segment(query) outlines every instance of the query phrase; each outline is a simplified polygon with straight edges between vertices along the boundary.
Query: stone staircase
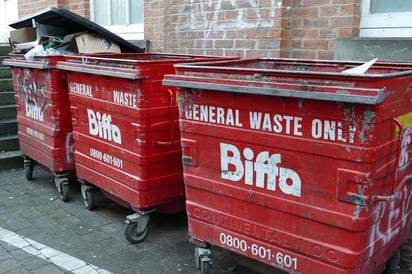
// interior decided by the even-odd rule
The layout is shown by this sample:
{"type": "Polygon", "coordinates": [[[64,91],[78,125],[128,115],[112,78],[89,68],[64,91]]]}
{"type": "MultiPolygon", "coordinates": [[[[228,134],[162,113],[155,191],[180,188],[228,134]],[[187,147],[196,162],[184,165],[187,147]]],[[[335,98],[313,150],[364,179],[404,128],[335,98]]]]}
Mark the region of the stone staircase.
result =
{"type": "Polygon", "coordinates": [[[3,65],[3,61],[9,53],[10,49],[8,44],[0,44],[0,170],[22,167],[23,163],[19,146],[17,132],[17,113],[15,104],[11,70],[10,67],[3,65]]]}

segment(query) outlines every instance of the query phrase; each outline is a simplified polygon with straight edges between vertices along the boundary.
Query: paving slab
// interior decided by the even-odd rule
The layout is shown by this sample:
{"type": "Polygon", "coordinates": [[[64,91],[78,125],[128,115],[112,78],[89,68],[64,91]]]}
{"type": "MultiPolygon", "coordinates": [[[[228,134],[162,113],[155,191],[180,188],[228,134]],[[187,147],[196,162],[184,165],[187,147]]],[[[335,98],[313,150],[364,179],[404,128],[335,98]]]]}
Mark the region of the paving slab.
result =
{"type": "MultiPolygon", "coordinates": [[[[13,169],[0,172],[0,274],[28,273],[33,274],[90,273],[151,274],[192,274],[197,273],[194,260],[194,246],[188,242],[187,219],[184,213],[173,215],[152,214],[149,226],[149,234],[144,242],[134,245],[130,244],[124,237],[125,217],[134,212],[117,204],[102,195],[98,197],[97,208],[93,211],[85,210],[80,192],[80,185],[75,182],[70,185],[70,202],[64,203],[59,199],[55,186],[50,181],[50,173],[36,166],[33,174],[34,180],[28,183],[23,169],[13,169]]],[[[248,274],[255,273],[239,266],[224,249],[212,248],[214,256],[211,274],[248,274]]]]}

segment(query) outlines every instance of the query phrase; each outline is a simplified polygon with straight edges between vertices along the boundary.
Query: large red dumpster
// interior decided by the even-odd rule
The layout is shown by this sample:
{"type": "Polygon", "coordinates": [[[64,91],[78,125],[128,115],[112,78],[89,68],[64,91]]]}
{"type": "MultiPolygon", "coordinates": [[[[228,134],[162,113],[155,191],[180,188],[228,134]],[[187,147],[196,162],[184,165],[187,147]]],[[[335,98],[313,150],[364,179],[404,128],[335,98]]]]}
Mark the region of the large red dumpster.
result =
{"type": "Polygon", "coordinates": [[[173,65],[180,62],[223,59],[219,57],[196,56],[154,53],[143,53],[141,54],[111,54],[82,56],[66,56],[66,62],[59,62],[58,67],[67,71],[67,78],[69,89],[69,96],[75,144],[76,174],[82,184],[82,192],[85,206],[90,209],[95,208],[93,187],[100,189],[105,195],[123,205],[132,208],[136,213],[127,217],[126,238],[133,243],[140,242],[146,237],[148,230],[149,213],[155,210],[159,212],[174,213],[184,210],[184,187],[182,175],[181,152],[175,87],[163,87],[162,82],[164,73],[174,73],[173,65]]]}
{"type": "Polygon", "coordinates": [[[205,274],[209,271],[210,245],[216,245],[274,267],[293,273],[381,273],[387,263],[386,273],[395,273],[398,249],[411,233],[411,175],[412,89],[412,72],[410,64],[376,63],[364,74],[350,74],[342,72],[359,64],[346,62],[293,60],[288,59],[249,59],[243,60],[176,65],[176,75],[166,75],[162,83],[179,87],[178,95],[189,232],[196,246],[197,264],[205,274]]]}
{"type": "Polygon", "coordinates": [[[50,171],[53,175],[55,184],[62,200],[66,202],[69,198],[69,177],[74,170],[73,141],[68,96],[67,85],[64,72],[55,68],[56,62],[63,59],[63,56],[36,57],[34,61],[26,61],[22,55],[12,55],[2,63],[12,67],[13,85],[17,110],[18,133],[20,149],[24,157],[24,166],[27,179],[32,180],[33,167],[36,163],[50,171]]]}

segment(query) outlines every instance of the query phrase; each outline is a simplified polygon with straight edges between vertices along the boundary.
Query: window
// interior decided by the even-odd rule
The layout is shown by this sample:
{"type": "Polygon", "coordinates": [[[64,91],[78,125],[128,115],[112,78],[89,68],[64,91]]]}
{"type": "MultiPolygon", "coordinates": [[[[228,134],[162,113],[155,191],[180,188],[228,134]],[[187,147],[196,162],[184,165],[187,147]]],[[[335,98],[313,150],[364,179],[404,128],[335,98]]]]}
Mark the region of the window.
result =
{"type": "Polygon", "coordinates": [[[112,32],[117,34],[127,40],[144,40],[144,0],[91,0],[91,19],[96,23],[103,26],[112,32]]]}
{"type": "Polygon", "coordinates": [[[0,1],[0,42],[4,42],[8,41],[9,33],[9,31],[13,29],[9,27],[8,28],[8,24],[18,20],[18,4],[17,0],[8,0],[6,1],[0,1]]]}
{"type": "Polygon", "coordinates": [[[360,37],[412,37],[412,1],[408,0],[362,0],[362,11],[360,28],[360,37]]]}

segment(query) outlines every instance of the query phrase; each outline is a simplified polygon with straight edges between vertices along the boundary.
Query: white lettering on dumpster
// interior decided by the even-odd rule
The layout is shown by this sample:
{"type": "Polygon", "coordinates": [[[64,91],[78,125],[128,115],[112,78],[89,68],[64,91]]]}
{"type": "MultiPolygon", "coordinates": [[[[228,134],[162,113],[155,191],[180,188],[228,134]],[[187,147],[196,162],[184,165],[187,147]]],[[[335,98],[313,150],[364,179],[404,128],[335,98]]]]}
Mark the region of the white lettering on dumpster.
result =
{"type": "Polygon", "coordinates": [[[71,93],[75,93],[76,94],[85,96],[93,98],[92,89],[93,88],[89,85],[82,83],[70,82],[69,85],[69,89],[71,93]]]}
{"type": "MultiPolygon", "coordinates": [[[[312,131],[311,131],[313,139],[321,139],[341,142],[346,143],[348,142],[347,138],[344,138],[343,129],[344,127],[342,122],[333,121],[325,120],[323,121],[319,119],[313,119],[312,122],[312,131]]],[[[354,138],[356,127],[352,126],[349,126],[349,133],[348,135],[349,143],[354,143],[354,138]]]]}
{"type": "Polygon", "coordinates": [[[284,133],[288,135],[302,136],[302,117],[296,117],[288,115],[284,115],[276,114],[272,115],[268,113],[256,112],[249,112],[250,127],[253,129],[272,132],[279,133],[284,133]]]}
{"type": "MultiPolygon", "coordinates": [[[[239,128],[243,128],[257,131],[282,135],[292,136],[344,143],[354,144],[356,140],[358,128],[356,124],[345,121],[337,120],[328,120],[284,114],[274,112],[246,111],[242,109],[231,108],[192,103],[187,105],[184,111],[184,118],[188,120],[239,128]]],[[[121,104],[131,103],[122,95],[117,95],[121,104]],[[123,100],[119,98],[123,96],[123,100]]]]}
{"type": "Polygon", "coordinates": [[[27,126],[26,131],[27,134],[32,136],[42,141],[46,140],[45,139],[45,138],[44,134],[36,130],[29,127],[28,128],[27,126]]]}
{"type": "Polygon", "coordinates": [[[26,103],[26,116],[33,119],[44,122],[44,114],[41,108],[42,107],[37,106],[32,104],[26,103]]]}
{"type": "Polygon", "coordinates": [[[259,188],[266,188],[267,190],[276,191],[277,185],[278,184],[281,191],[285,194],[300,197],[301,195],[301,180],[297,172],[291,169],[277,166],[281,164],[281,154],[274,154],[270,155],[268,151],[263,151],[257,154],[256,158],[253,150],[247,147],[243,149],[244,162],[242,161],[240,151],[235,145],[224,143],[220,143],[221,165],[221,178],[226,180],[235,181],[239,181],[243,179],[246,185],[254,185],[259,188]]]}
{"type": "Polygon", "coordinates": [[[243,126],[240,120],[240,113],[238,109],[234,109],[205,105],[192,104],[190,108],[186,110],[185,115],[186,119],[223,125],[239,127],[243,127],[243,126]]]}
{"type": "Polygon", "coordinates": [[[137,108],[137,94],[130,93],[114,90],[113,91],[113,102],[117,104],[131,107],[136,108],[137,108]]]}
{"type": "Polygon", "coordinates": [[[107,140],[112,141],[118,144],[122,144],[121,133],[119,127],[111,123],[112,119],[110,114],[104,114],[106,113],[101,114],[100,112],[95,112],[91,109],[87,109],[89,128],[89,133],[94,136],[99,136],[99,137],[107,140]]]}

